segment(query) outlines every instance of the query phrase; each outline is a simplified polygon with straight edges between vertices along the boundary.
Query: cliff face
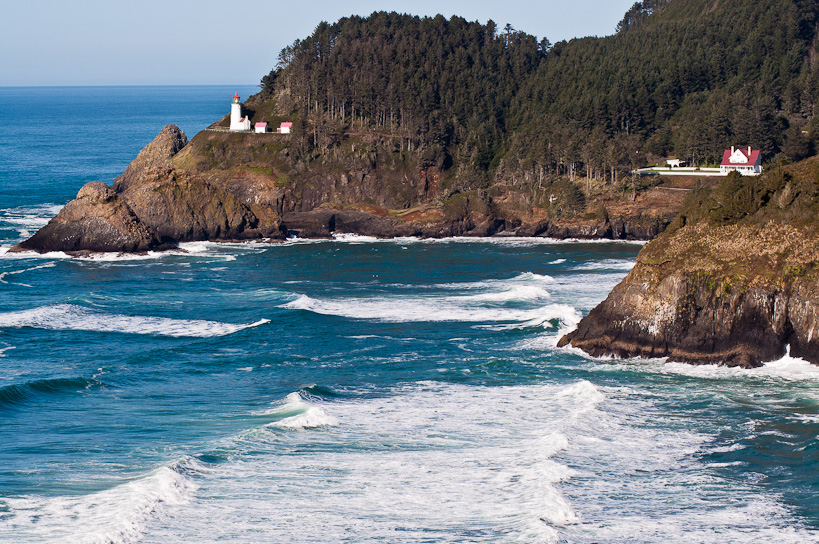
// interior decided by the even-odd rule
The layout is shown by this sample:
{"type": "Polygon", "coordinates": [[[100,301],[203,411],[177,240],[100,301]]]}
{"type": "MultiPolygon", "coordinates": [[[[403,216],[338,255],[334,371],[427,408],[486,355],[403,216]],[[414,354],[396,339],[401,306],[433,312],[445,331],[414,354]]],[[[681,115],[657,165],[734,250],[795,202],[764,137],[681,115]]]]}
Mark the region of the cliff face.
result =
{"type": "MultiPolygon", "coordinates": [[[[242,202],[251,207],[256,204],[275,209],[287,227],[302,236],[327,235],[326,209],[338,213],[337,231],[382,236],[403,236],[410,232],[418,236],[491,235],[498,233],[566,238],[650,239],[661,231],[680,211],[685,192],[650,187],[638,192],[633,200],[626,197],[583,203],[571,213],[557,213],[558,203],[550,203],[549,196],[562,196],[562,189],[551,193],[512,183],[491,186],[481,190],[457,189],[457,177],[419,152],[401,149],[390,136],[371,132],[356,134],[336,134],[339,140],[331,148],[305,156],[304,147],[312,135],[297,132],[287,136],[273,134],[257,135],[207,131],[196,135],[187,146],[169,161],[175,168],[187,170],[239,197],[242,202]],[[603,208],[611,209],[611,215],[597,212],[603,208]]],[[[567,187],[579,192],[575,186],[566,181],[567,187]]]]}
{"type": "Polygon", "coordinates": [[[156,234],[140,221],[123,199],[108,186],[101,182],[91,182],[82,187],[75,200],[70,202],[44,227],[29,239],[14,247],[11,251],[23,251],[32,250],[42,252],[60,251],[71,252],[83,251],[100,252],[114,251],[141,252],[160,247],[156,234]]]}
{"type": "Polygon", "coordinates": [[[76,199],[68,203],[62,211],[31,238],[13,247],[10,251],[62,251],[70,253],[93,252],[139,252],[169,248],[179,242],[202,240],[233,240],[283,237],[279,215],[270,203],[240,191],[236,194],[191,172],[173,167],[170,160],[188,143],[185,134],[174,125],[167,125],[114,182],[113,188],[101,182],[89,182],[79,192],[76,199]]]}
{"type": "Polygon", "coordinates": [[[260,218],[234,195],[222,188],[215,186],[187,171],[160,166],[147,168],[137,180],[121,193],[121,197],[129,206],[140,221],[154,232],[160,240],[168,242],[183,242],[201,240],[255,239],[280,235],[279,225],[274,213],[267,221],[260,218]]]}
{"type": "Polygon", "coordinates": [[[718,190],[696,196],[671,228],[646,246],[638,256],[636,266],[608,297],[581,321],[577,329],[561,339],[559,346],[570,344],[594,355],[666,357],[678,362],[713,363],[750,367],[782,357],[790,346],[790,353],[819,365],[819,231],[816,212],[819,174],[813,179],[819,164],[814,161],[760,178],[729,177],[718,190]]]}
{"type": "Polygon", "coordinates": [[[442,170],[416,153],[394,150],[375,133],[350,139],[328,155],[306,160],[299,158],[300,137],[203,131],[188,142],[184,132],[169,124],[143,150],[110,187],[96,181],[82,188],[77,198],[32,238],[14,247],[12,251],[137,252],[170,247],[175,243],[199,240],[240,240],[284,237],[288,231],[303,237],[329,237],[333,232],[352,233],[381,237],[412,236],[428,237],[509,235],[591,239],[650,239],[662,231],[681,206],[680,192],[650,189],[633,199],[610,203],[615,215],[593,213],[554,218],[514,186],[464,191],[443,190],[442,170]]]}

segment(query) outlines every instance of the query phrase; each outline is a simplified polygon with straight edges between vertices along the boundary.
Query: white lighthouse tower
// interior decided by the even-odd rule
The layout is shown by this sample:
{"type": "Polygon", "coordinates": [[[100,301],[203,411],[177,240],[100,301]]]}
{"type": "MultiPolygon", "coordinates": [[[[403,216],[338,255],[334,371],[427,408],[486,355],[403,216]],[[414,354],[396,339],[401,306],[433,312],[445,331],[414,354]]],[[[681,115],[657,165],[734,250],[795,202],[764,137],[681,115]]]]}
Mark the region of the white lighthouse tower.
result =
{"type": "Polygon", "coordinates": [[[230,123],[230,131],[249,131],[251,127],[250,121],[247,117],[243,117],[241,113],[242,107],[238,93],[236,93],[233,98],[231,106],[230,123]]]}

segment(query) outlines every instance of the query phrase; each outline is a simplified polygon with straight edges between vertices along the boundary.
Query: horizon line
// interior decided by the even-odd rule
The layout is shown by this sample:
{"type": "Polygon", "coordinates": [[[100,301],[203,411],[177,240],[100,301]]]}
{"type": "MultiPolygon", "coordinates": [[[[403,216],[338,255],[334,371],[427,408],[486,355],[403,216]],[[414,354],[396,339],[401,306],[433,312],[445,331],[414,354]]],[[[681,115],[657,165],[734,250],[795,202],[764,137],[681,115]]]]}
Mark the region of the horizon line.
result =
{"type": "Polygon", "coordinates": [[[228,84],[216,83],[201,84],[195,83],[191,84],[177,83],[171,84],[31,84],[9,85],[0,85],[0,88],[39,88],[72,87],[76,88],[99,87],[170,87],[193,86],[222,86],[226,87],[233,86],[260,86],[259,83],[249,83],[245,84],[241,83],[232,83],[228,84]]]}

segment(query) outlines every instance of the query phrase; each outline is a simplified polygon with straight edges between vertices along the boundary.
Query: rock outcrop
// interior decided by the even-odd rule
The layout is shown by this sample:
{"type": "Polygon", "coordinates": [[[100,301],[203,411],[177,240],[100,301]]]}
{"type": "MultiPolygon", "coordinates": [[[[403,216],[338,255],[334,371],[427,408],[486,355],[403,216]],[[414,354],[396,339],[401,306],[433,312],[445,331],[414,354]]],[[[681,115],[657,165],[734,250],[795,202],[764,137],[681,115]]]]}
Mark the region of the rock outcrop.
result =
{"type": "Polygon", "coordinates": [[[151,143],[146,146],[128,166],[123,174],[114,179],[113,188],[116,192],[121,192],[129,187],[134,181],[138,180],[144,171],[151,167],[166,165],[168,161],[186,146],[188,142],[187,136],[175,125],[169,124],[162,129],[151,143]]]}
{"type": "Polygon", "coordinates": [[[61,212],[31,238],[13,247],[10,251],[65,252],[71,253],[92,252],[139,252],[169,248],[180,242],[203,240],[239,240],[283,237],[281,222],[275,209],[256,203],[246,203],[225,188],[214,184],[193,173],[172,166],[169,161],[188,143],[185,134],[174,125],[168,125],[140,153],[111,187],[101,182],[89,182],[79,192],[76,199],[68,203],[61,212]]]}
{"type": "Polygon", "coordinates": [[[54,222],[13,249],[17,251],[144,251],[195,240],[281,239],[290,231],[302,237],[328,237],[333,233],[350,233],[386,238],[406,236],[431,237],[507,235],[589,239],[650,239],[662,231],[683,203],[678,193],[649,190],[628,204],[618,201],[608,202],[617,209],[611,218],[602,203],[594,213],[550,211],[521,192],[521,187],[507,184],[488,190],[443,189],[442,165],[435,165],[413,153],[396,152],[393,139],[376,134],[306,160],[303,138],[269,134],[241,134],[215,130],[199,132],[190,142],[178,127],[169,124],[142,150],[102,197],[73,202],[54,222]],[[99,219],[118,217],[115,227],[99,219]]]}
{"type": "Polygon", "coordinates": [[[736,286],[723,282],[724,278],[704,274],[675,272],[668,275],[658,274],[652,267],[640,262],[624,281],[614,288],[606,300],[591,311],[581,322],[576,330],[561,339],[560,347],[569,343],[595,356],[615,355],[621,357],[667,357],[674,361],[702,364],[724,364],[730,366],[753,367],[782,357],[790,346],[790,354],[819,364],[819,295],[813,282],[797,281],[786,284],[756,284],[736,286]]]}
{"type": "Polygon", "coordinates": [[[89,251],[94,252],[142,252],[162,247],[154,232],[141,222],[124,200],[103,182],[90,182],[81,188],[76,199],[70,202],[44,227],[29,239],[14,247],[11,251],[27,251],[32,250],[40,252],[62,251],[67,252],[89,251]]]}
{"type": "Polygon", "coordinates": [[[520,226],[515,233],[520,236],[533,236],[560,239],[573,239],[648,240],[652,239],[662,232],[665,227],[670,223],[670,219],[664,218],[658,218],[648,221],[641,217],[632,218],[626,217],[621,217],[603,223],[591,224],[561,223],[545,221],[530,225],[520,226]]]}
{"type": "Polygon", "coordinates": [[[154,232],[161,241],[174,243],[201,240],[228,240],[255,239],[280,236],[279,222],[263,222],[245,205],[229,192],[187,171],[161,166],[146,168],[139,178],[121,193],[121,197],[130,207],[141,222],[154,232]]]}
{"type": "Polygon", "coordinates": [[[799,166],[791,173],[786,171],[760,178],[743,178],[731,175],[717,190],[697,195],[670,228],[640,251],[635,267],[605,300],[580,321],[577,329],[562,338],[558,346],[570,344],[595,356],[612,355],[623,357],[667,357],[675,361],[753,367],[782,357],[789,348],[791,355],[819,364],[819,224],[816,213],[819,184],[799,166]]]}

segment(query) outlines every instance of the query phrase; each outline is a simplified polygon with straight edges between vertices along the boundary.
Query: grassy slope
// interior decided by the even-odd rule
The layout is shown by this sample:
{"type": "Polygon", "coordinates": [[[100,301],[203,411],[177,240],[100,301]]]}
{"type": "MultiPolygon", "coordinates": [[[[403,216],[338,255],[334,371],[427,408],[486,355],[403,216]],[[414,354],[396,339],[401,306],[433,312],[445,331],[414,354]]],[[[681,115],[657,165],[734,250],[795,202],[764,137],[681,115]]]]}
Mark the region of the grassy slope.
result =
{"type": "Polygon", "coordinates": [[[642,251],[638,259],[655,278],[662,278],[672,271],[708,276],[725,288],[745,288],[751,285],[778,285],[785,288],[795,279],[819,281],[819,170],[819,156],[796,164],[776,169],[760,177],[729,176],[716,189],[707,189],[692,195],[680,215],[665,232],[642,251]]]}

